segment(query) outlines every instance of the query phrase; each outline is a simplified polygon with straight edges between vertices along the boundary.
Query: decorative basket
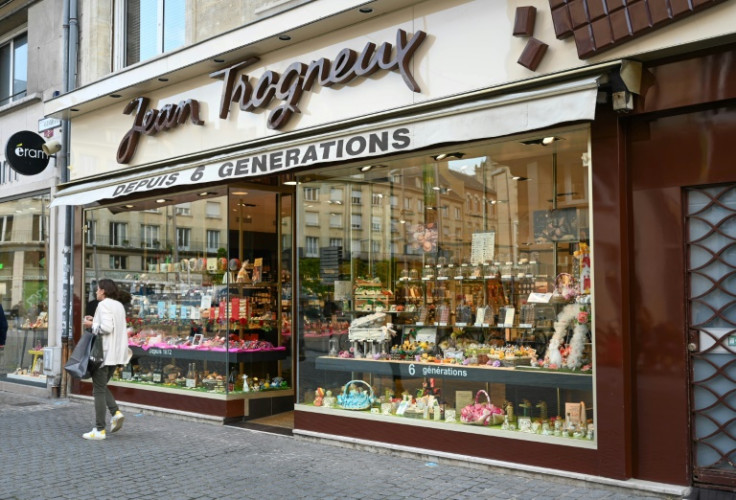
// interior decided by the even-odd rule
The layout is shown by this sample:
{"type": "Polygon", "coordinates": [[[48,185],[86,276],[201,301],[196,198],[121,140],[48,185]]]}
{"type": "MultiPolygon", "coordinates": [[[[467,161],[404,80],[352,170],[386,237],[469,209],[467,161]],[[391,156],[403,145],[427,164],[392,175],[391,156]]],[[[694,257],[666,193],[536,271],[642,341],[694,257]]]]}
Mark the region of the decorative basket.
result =
{"type": "Polygon", "coordinates": [[[337,396],[337,401],[339,406],[344,409],[351,410],[364,410],[370,408],[375,399],[372,387],[365,381],[356,379],[346,383],[343,389],[343,393],[337,396]],[[363,384],[368,390],[367,392],[358,390],[357,384],[363,384]]]}
{"type": "Polygon", "coordinates": [[[473,425],[497,425],[502,423],[504,419],[503,411],[499,408],[494,406],[490,401],[488,393],[484,389],[476,392],[475,403],[468,405],[461,410],[460,422],[473,425]],[[486,402],[482,403],[478,400],[481,394],[485,396],[486,402]]]}

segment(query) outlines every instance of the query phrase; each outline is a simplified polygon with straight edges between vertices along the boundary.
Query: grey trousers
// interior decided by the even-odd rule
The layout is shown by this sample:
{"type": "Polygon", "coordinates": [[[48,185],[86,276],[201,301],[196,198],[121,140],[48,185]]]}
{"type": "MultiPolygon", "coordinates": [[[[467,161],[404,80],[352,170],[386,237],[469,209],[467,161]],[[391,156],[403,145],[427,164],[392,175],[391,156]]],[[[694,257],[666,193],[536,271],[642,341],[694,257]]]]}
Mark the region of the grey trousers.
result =
{"type": "Polygon", "coordinates": [[[107,385],[117,366],[103,366],[94,371],[92,375],[94,404],[95,410],[96,426],[97,430],[104,430],[106,427],[105,410],[109,409],[111,415],[114,415],[118,409],[117,403],[107,385]]]}

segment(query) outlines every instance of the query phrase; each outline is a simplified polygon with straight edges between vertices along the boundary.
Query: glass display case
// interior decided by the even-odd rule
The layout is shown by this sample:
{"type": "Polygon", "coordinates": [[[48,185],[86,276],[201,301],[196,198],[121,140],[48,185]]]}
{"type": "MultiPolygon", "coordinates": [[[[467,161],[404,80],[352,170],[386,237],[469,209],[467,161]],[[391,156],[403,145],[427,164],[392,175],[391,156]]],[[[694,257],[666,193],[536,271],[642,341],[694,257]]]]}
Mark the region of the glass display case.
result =
{"type": "MultiPolygon", "coordinates": [[[[117,371],[111,383],[118,386],[188,395],[258,398],[293,394],[290,338],[291,311],[287,297],[291,289],[288,250],[284,259],[280,222],[284,210],[290,214],[290,197],[263,187],[249,185],[170,195],[169,199],[151,199],[116,207],[87,210],[86,215],[86,277],[89,292],[93,291],[98,277],[113,278],[126,293],[129,345],[134,354],[131,363],[117,371]]],[[[88,304],[86,314],[93,314],[94,301],[88,304]]]]}
{"type": "Polygon", "coordinates": [[[299,264],[300,302],[305,312],[301,343],[305,351],[299,378],[298,410],[319,414],[372,419],[401,424],[426,426],[589,447],[595,447],[594,347],[589,237],[590,218],[587,127],[555,131],[547,142],[524,137],[464,146],[455,153],[402,159],[364,168],[333,168],[300,178],[297,201],[308,211],[323,207],[311,220],[330,220],[329,228],[310,226],[308,217],[297,236],[301,247],[299,264]],[[336,249],[337,257],[326,261],[321,245],[315,252],[316,241],[336,249]]]}

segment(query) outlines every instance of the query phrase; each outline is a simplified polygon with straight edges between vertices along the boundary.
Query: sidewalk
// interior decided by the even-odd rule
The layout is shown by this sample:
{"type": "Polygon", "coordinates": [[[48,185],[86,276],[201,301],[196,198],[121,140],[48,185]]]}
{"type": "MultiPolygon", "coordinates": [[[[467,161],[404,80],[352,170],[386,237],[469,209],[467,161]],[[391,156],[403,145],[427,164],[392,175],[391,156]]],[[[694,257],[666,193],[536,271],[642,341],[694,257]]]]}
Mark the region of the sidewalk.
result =
{"type": "Polygon", "coordinates": [[[557,478],[513,474],[489,469],[431,461],[329,444],[321,441],[277,435],[215,424],[141,413],[121,405],[126,415],[124,429],[102,441],[86,441],[80,436],[93,427],[93,404],[84,400],[50,399],[0,392],[0,453],[3,458],[0,499],[7,500],[106,498],[118,500],[171,498],[176,500],[199,499],[396,499],[554,499],[563,498],[624,500],[674,498],[645,492],[557,478]]]}

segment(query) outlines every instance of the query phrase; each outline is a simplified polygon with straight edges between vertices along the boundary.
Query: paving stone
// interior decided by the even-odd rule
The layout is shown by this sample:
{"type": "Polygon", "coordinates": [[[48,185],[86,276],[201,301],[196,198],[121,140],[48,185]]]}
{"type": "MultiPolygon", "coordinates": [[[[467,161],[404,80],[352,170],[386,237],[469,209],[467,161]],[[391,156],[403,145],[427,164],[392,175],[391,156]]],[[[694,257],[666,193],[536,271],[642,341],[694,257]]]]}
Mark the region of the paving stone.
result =
{"type": "Polygon", "coordinates": [[[0,499],[115,499],[174,498],[178,500],[310,499],[369,500],[389,498],[426,499],[506,499],[599,498],[609,500],[649,500],[667,498],[644,492],[614,489],[593,483],[565,482],[542,476],[527,477],[505,471],[390,454],[384,450],[372,451],[200,422],[128,411],[124,429],[99,442],[86,441],[80,436],[92,428],[94,410],[90,402],[71,399],[47,400],[0,392],[0,453],[3,458],[3,479],[0,483],[0,499]]]}

